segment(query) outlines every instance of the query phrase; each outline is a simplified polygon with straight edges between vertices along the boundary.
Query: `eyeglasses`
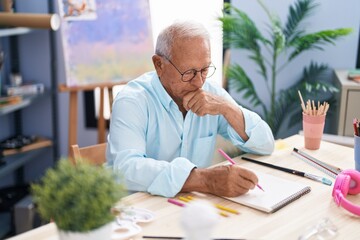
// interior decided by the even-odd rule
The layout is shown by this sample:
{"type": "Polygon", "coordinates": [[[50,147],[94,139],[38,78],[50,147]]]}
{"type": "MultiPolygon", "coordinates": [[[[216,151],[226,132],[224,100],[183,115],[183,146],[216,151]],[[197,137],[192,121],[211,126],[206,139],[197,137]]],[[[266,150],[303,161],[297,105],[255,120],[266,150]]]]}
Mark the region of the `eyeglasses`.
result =
{"type": "Polygon", "coordinates": [[[214,65],[211,65],[200,70],[192,69],[190,69],[182,73],[171,61],[170,59],[164,56],[170,63],[181,75],[182,76],[181,79],[183,82],[189,82],[193,79],[194,79],[198,72],[200,72],[202,79],[208,78],[212,76],[215,72],[216,68],[214,65]]]}

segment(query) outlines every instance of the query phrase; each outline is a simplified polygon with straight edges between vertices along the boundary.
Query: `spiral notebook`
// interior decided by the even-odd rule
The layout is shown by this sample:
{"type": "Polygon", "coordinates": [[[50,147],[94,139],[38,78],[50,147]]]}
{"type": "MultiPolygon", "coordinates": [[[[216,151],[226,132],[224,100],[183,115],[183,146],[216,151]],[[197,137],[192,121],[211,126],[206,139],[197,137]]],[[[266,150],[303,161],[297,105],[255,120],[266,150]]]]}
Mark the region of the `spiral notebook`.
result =
{"type": "Polygon", "coordinates": [[[254,171],[257,175],[259,180],[259,185],[266,191],[263,191],[256,187],[252,190],[245,194],[237,197],[231,198],[225,198],[230,200],[241,204],[247,206],[269,213],[273,213],[289,204],[303,196],[311,191],[310,187],[302,183],[292,181],[261,172],[254,171]]]}

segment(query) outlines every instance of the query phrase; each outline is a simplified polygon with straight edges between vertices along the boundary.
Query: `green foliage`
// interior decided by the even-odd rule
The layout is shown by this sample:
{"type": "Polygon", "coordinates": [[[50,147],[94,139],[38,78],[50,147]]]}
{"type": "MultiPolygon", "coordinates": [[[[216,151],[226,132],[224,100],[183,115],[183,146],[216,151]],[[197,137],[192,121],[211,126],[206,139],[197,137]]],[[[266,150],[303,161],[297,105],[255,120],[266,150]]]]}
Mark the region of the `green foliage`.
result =
{"type": "MultiPolygon", "coordinates": [[[[257,67],[257,71],[264,81],[264,85],[270,97],[270,104],[261,99],[252,81],[248,76],[245,70],[238,64],[232,64],[226,70],[226,75],[229,80],[229,86],[243,93],[243,97],[249,100],[251,106],[244,106],[251,109],[255,107],[260,106],[262,110],[261,116],[270,126],[275,136],[277,133],[286,113],[294,108],[294,102],[299,102],[297,91],[300,90],[305,98],[309,96],[315,96],[321,93],[333,93],[339,91],[327,79],[323,77],[328,68],[326,65],[310,62],[309,66],[304,66],[303,76],[295,81],[294,85],[284,90],[278,90],[277,81],[277,76],[289,63],[295,59],[302,53],[311,50],[324,50],[323,46],[327,44],[335,44],[335,41],[351,33],[353,29],[345,28],[330,30],[324,30],[312,33],[306,33],[302,23],[312,14],[314,9],[319,5],[313,0],[297,0],[293,5],[289,7],[289,13],[285,24],[283,25],[276,14],[270,11],[261,0],[257,0],[267,15],[270,23],[267,30],[269,37],[265,37],[246,13],[234,7],[230,4],[225,4],[224,16],[218,19],[223,23],[224,41],[224,47],[229,48],[242,49],[249,52],[249,59],[255,63],[257,67]],[[264,50],[271,55],[269,59],[263,54],[264,50]],[[286,59],[280,63],[280,59],[286,59]]],[[[294,79],[287,78],[293,82],[294,79]]]]}
{"type": "Polygon", "coordinates": [[[50,220],[54,220],[59,229],[66,231],[83,232],[98,228],[114,220],[114,217],[111,212],[111,207],[123,197],[126,192],[123,186],[117,183],[115,176],[108,170],[104,168],[91,165],[85,162],[78,162],[75,167],[68,159],[63,159],[58,162],[56,167],[48,170],[42,180],[40,184],[32,184],[31,188],[35,202],[38,206],[38,210],[43,219],[50,220]]]}

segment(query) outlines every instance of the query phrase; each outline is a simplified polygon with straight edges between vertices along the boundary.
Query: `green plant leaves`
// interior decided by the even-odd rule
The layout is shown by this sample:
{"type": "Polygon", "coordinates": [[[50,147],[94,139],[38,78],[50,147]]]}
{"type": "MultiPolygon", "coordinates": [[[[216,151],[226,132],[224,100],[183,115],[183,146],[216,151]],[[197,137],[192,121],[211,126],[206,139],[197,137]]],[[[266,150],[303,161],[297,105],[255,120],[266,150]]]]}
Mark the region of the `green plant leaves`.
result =
{"type": "Polygon", "coordinates": [[[95,229],[113,221],[114,217],[111,213],[111,207],[125,195],[126,191],[123,185],[117,183],[113,174],[108,170],[104,168],[91,165],[85,162],[78,162],[76,166],[72,165],[69,159],[63,159],[58,162],[56,168],[47,171],[40,184],[34,184],[31,186],[34,200],[37,204],[39,212],[43,219],[48,220],[53,219],[58,227],[65,231],[83,232],[95,229]]]}
{"type": "Polygon", "coordinates": [[[335,45],[334,41],[338,39],[351,33],[353,29],[347,28],[339,28],[341,29],[329,30],[320,31],[318,32],[309,34],[295,38],[291,43],[291,46],[295,48],[295,49],[290,55],[289,59],[290,61],[300,54],[306,50],[314,49],[323,50],[322,46],[328,43],[335,45]]]}
{"type": "Polygon", "coordinates": [[[319,64],[311,62],[309,66],[304,68],[302,77],[294,87],[290,88],[289,93],[291,94],[295,93],[294,88],[299,90],[305,94],[305,96],[310,94],[315,97],[321,92],[325,93],[328,92],[333,93],[338,92],[338,88],[337,88],[329,82],[328,76],[327,74],[328,66],[324,64],[319,64]]]}
{"type": "Polygon", "coordinates": [[[242,92],[244,93],[244,97],[250,101],[253,105],[255,107],[262,103],[260,99],[257,94],[253,84],[241,66],[237,64],[234,64],[234,65],[228,68],[226,72],[227,77],[230,79],[230,87],[234,87],[237,91],[242,92]]]}
{"type": "Polygon", "coordinates": [[[260,34],[254,22],[243,12],[235,8],[228,4],[225,4],[225,9],[228,11],[234,11],[234,14],[227,14],[225,10],[223,17],[218,19],[222,22],[224,35],[223,39],[224,43],[224,47],[236,48],[245,49],[251,52],[250,58],[256,62],[260,69],[260,72],[264,78],[267,78],[267,74],[264,59],[261,53],[261,48],[258,42],[265,44],[271,43],[260,34]]]}
{"type": "Polygon", "coordinates": [[[285,25],[285,27],[283,31],[285,35],[286,39],[287,45],[291,45],[292,41],[303,35],[304,31],[301,27],[301,22],[305,19],[310,16],[313,11],[318,5],[319,4],[315,4],[313,0],[302,0],[304,1],[299,1],[294,4],[294,6],[290,6],[289,9],[289,13],[287,17],[287,21],[285,25]]]}
{"type": "Polygon", "coordinates": [[[303,52],[314,49],[323,51],[323,47],[328,44],[335,44],[336,40],[348,35],[353,31],[349,28],[329,29],[307,34],[302,22],[310,16],[318,5],[314,0],[297,0],[294,4],[290,6],[285,26],[283,26],[277,15],[269,10],[262,0],[258,0],[258,2],[267,15],[269,20],[269,38],[264,37],[256,25],[246,13],[229,4],[226,5],[223,17],[218,19],[223,23],[224,39],[224,46],[227,47],[241,49],[250,53],[249,57],[256,65],[257,71],[263,79],[266,87],[270,96],[270,104],[262,102],[251,80],[246,73],[245,69],[236,63],[228,67],[226,74],[229,80],[229,87],[235,88],[237,92],[242,92],[244,98],[249,100],[252,108],[260,105],[263,111],[258,114],[269,124],[275,137],[284,118],[294,107],[294,103],[298,102],[298,97],[297,90],[299,90],[306,96],[316,96],[321,93],[325,93],[327,99],[331,98],[331,94],[337,91],[337,88],[330,82],[326,76],[328,66],[311,62],[309,66],[304,68],[303,75],[294,85],[286,89],[278,90],[278,73],[286,67],[292,61],[303,52]],[[278,66],[278,59],[281,54],[285,61],[282,66],[278,66]],[[269,52],[270,58],[266,59],[263,53],[265,51],[269,52]]]}

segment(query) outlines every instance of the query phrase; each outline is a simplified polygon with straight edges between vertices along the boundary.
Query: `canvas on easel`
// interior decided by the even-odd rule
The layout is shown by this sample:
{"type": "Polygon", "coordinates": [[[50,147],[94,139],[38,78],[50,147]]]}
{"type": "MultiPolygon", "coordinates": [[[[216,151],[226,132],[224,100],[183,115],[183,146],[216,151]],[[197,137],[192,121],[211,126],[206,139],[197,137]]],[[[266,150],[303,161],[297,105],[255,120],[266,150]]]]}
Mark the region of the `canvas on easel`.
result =
{"type": "Polygon", "coordinates": [[[103,114],[104,91],[108,88],[111,94],[114,86],[124,84],[146,72],[153,70],[151,58],[154,52],[153,45],[149,4],[148,0],[121,0],[103,0],[99,1],[91,0],[59,0],[59,7],[63,21],[61,31],[66,77],[66,83],[59,86],[60,92],[70,92],[69,111],[69,153],[71,144],[77,144],[77,129],[78,91],[100,89],[100,103],[98,125],[98,143],[105,142],[105,122],[103,114]]]}
{"type": "MultiPolygon", "coordinates": [[[[93,6],[91,11],[85,11],[86,9],[78,15],[69,16],[63,13],[61,32],[64,55],[64,60],[66,72],[66,82],[67,86],[76,86],[99,83],[110,82],[126,82],[137,77],[143,73],[153,70],[151,58],[154,52],[151,26],[150,9],[148,0],[124,0],[120,1],[116,0],[103,0],[94,2],[94,0],[78,0],[78,5],[83,3],[87,6],[93,6]]],[[[67,8],[63,6],[68,5],[69,0],[59,0],[59,9],[64,12],[67,8]]]]}

